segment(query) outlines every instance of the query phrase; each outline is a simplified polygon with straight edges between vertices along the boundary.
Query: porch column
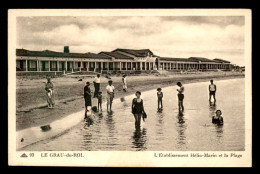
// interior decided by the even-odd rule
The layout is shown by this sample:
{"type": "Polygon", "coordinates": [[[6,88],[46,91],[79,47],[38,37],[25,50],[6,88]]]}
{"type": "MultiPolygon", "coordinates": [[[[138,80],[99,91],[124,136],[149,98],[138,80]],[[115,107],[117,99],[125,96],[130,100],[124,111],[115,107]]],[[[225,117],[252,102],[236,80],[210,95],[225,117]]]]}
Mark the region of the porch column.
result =
{"type": "Polygon", "coordinates": [[[27,58],[25,62],[25,67],[27,73],[28,70],[27,63],[28,65],[27,58]]]}
{"type": "Polygon", "coordinates": [[[38,60],[38,71],[41,71],[41,62],[42,61],[38,60]]]}
{"type": "Polygon", "coordinates": [[[49,72],[51,68],[50,61],[48,61],[49,65],[49,72]]]}
{"type": "Polygon", "coordinates": [[[38,73],[39,69],[39,63],[37,59],[36,61],[36,70],[38,73]]]}
{"type": "Polygon", "coordinates": [[[55,71],[59,71],[59,61],[57,61],[57,70],[55,71]]]}
{"type": "Polygon", "coordinates": [[[83,66],[83,62],[81,60],[81,69],[83,66]]]}
{"type": "Polygon", "coordinates": [[[142,70],[142,62],[140,62],[140,70],[142,70]]]}
{"type": "Polygon", "coordinates": [[[103,62],[101,62],[101,70],[103,70],[103,62]]]}
{"type": "Polygon", "coordinates": [[[120,61],[119,64],[120,72],[122,69],[122,63],[120,61]]]}

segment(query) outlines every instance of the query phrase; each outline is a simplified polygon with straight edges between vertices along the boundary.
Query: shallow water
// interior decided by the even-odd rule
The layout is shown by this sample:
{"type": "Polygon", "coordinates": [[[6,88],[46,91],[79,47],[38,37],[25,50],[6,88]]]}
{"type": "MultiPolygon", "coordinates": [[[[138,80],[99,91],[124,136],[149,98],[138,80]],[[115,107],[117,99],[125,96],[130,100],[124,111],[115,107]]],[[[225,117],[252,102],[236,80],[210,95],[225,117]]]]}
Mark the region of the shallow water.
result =
{"type": "Polygon", "coordinates": [[[163,99],[164,109],[161,113],[157,112],[157,101],[156,90],[148,91],[141,94],[144,101],[144,105],[148,118],[142,123],[140,128],[135,128],[133,115],[131,113],[131,104],[133,96],[125,97],[125,101],[121,103],[120,99],[115,100],[113,104],[113,113],[109,115],[103,105],[103,112],[93,116],[93,124],[84,128],[85,123],[81,122],[71,129],[60,136],[42,141],[26,147],[22,150],[45,150],[62,151],[71,150],[78,151],[82,150],[87,151],[108,151],[112,150],[131,151],[138,151],[142,150],[151,151],[198,151],[206,151],[229,150],[235,151],[244,150],[245,146],[245,91],[244,89],[245,83],[244,79],[234,79],[230,80],[214,81],[217,86],[216,100],[217,98],[216,106],[210,106],[208,99],[208,88],[209,82],[189,84],[184,85],[185,89],[184,96],[185,94],[184,103],[185,111],[183,116],[178,116],[178,110],[176,86],[163,88],[164,97],[163,99]],[[217,109],[221,109],[224,120],[224,126],[212,125],[211,118],[217,109]]]}

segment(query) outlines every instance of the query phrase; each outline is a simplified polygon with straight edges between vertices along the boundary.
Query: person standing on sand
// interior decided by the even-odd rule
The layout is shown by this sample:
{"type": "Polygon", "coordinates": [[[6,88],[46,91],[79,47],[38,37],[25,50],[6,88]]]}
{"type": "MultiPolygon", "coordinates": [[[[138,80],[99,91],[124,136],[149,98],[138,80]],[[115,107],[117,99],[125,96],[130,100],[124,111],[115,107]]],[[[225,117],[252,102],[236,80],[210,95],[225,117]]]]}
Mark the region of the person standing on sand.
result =
{"type": "Polygon", "coordinates": [[[47,82],[45,86],[45,89],[47,98],[48,108],[54,108],[55,101],[54,100],[54,87],[52,82],[51,81],[51,77],[47,76],[47,82]]]}
{"type": "Polygon", "coordinates": [[[100,89],[100,80],[101,82],[100,78],[100,74],[97,74],[97,78],[96,76],[94,82],[93,80],[95,90],[94,92],[94,96],[92,97],[95,97],[93,98],[98,97],[98,93],[100,89]]]}
{"type": "Polygon", "coordinates": [[[92,106],[91,95],[90,82],[86,82],[86,86],[84,88],[84,92],[85,106],[85,120],[87,117],[88,106],[92,106]]]}
{"type": "Polygon", "coordinates": [[[107,112],[108,110],[108,106],[110,106],[110,113],[112,110],[111,111],[114,96],[114,92],[115,88],[112,84],[112,80],[110,79],[108,82],[108,84],[106,88],[107,92],[107,112]]]}
{"type": "Polygon", "coordinates": [[[126,79],[126,75],[124,74],[122,78],[122,81],[123,91],[126,92],[127,86],[126,79]]]}
{"type": "Polygon", "coordinates": [[[176,90],[178,91],[177,97],[178,95],[178,103],[179,109],[179,113],[183,113],[184,112],[184,108],[183,104],[184,94],[183,95],[184,91],[184,86],[180,83],[182,82],[177,82],[177,86],[180,87],[176,90]]]}
{"type": "Polygon", "coordinates": [[[214,100],[214,106],[216,102],[216,100],[215,96],[216,92],[217,89],[215,84],[213,84],[213,80],[210,80],[211,85],[210,83],[209,88],[209,101],[211,105],[211,96],[213,96],[214,100]]]}

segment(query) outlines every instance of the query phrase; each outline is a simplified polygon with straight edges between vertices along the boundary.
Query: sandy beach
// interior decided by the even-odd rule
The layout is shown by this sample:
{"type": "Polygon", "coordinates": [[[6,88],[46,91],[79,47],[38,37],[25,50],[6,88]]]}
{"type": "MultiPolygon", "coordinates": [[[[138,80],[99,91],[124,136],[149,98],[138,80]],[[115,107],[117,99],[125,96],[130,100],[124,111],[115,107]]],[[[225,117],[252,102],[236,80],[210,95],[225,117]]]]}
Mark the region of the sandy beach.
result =
{"type": "MultiPolygon", "coordinates": [[[[83,89],[87,81],[91,82],[91,89],[94,93],[94,88],[93,83],[94,77],[80,76],[68,76],[54,77],[52,81],[54,85],[55,95],[55,103],[56,105],[54,109],[47,108],[46,96],[44,88],[46,80],[44,77],[27,76],[17,76],[16,83],[16,129],[20,130],[31,127],[46,125],[56,120],[67,116],[73,113],[84,109],[83,89]],[[78,80],[82,79],[82,81],[78,80]]],[[[236,72],[213,72],[187,73],[179,74],[171,72],[166,74],[156,75],[143,74],[136,76],[127,76],[127,84],[128,88],[127,92],[123,92],[121,82],[123,77],[119,76],[110,76],[116,89],[115,94],[115,98],[120,98],[134,93],[138,90],[142,92],[160,87],[163,88],[169,86],[175,86],[177,81],[180,81],[184,84],[208,81],[211,79],[216,80],[239,78],[244,78],[244,73],[236,72]]],[[[103,93],[103,102],[106,101],[105,89],[108,79],[103,76],[101,78],[101,90],[103,93]]],[[[92,101],[93,105],[97,105],[97,99],[93,98],[92,101]]],[[[106,111],[106,108],[102,109],[106,111]]]]}

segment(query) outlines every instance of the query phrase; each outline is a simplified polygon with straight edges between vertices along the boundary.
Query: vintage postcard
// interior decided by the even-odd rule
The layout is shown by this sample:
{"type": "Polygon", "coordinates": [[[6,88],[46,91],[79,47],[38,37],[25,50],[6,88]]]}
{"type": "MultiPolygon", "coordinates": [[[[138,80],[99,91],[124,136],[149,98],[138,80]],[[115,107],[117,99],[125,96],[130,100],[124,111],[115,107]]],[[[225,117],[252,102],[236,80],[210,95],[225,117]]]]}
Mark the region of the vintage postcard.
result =
{"type": "Polygon", "coordinates": [[[246,9],[52,9],[9,9],[8,14],[8,143],[9,166],[78,166],[123,167],[252,167],[252,87],[251,74],[252,32],[251,11],[246,9]]]}

